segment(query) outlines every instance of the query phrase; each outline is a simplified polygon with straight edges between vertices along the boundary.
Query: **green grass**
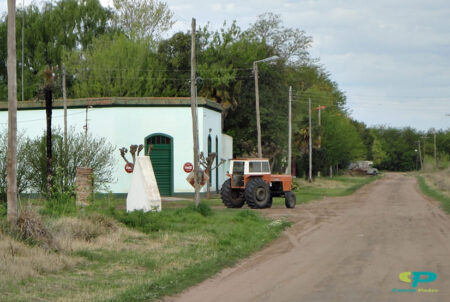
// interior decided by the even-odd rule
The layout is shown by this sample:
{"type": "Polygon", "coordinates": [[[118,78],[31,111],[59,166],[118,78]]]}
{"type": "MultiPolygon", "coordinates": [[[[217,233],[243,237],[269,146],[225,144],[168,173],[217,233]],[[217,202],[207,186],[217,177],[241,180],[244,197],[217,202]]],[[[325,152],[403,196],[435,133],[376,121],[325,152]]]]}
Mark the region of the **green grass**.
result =
{"type": "MultiPolygon", "coordinates": [[[[10,280],[5,284],[0,284],[0,292],[5,293],[1,301],[27,301],[39,299],[45,301],[149,301],[176,293],[213,275],[225,267],[230,266],[266,245],[279,235],[282,230],[288,226],[288,222],[275,223],[261,216],[258,212],[249,210],[213,209],[203,203],[198,209],[192,206],[166,209],[159,213],[148,213],[138,212],[128,213],[120,209],[106,208],[117,201],[102,201],[91,206],[99,211],[104,211],[132,230],[139,230],[132,235],[127,235],[114,245],[90,246],[87,242],[84,247],[78,248],[68,253],[70,257],[82,259],[80,264],[71,269],[52,274],[45,274],[19,281],[10,280]]],[[[93,211],[92,207],[83,211],[93,211]]]]}
{"type": "Polygon", "coordinates": [[[450,198],[446,196],[438,191],[430,187],[426,182],[423,176],[418,175],[417,177],[420,189],[426,195],[436,200],[440,201],[442,209],[448,213],[450,213],[450,198]]]}
{"type": "MultiPolygon", "coordinates": [[[[380,176],[361,177],[339,176],[331,178],[327,177],[322,177],[311,184],[307,184],[306,182],[299,180],[296,181],[301,182],[295,190],[296,199],[298,204],[309,202],[315,200],[319,200],[325,197],[334,197],[350,195],[363,186],[383,177],[379,175],[380,176]],[[337,183],[338,187],[333,187],[332,185],[328,186],[329,182],[337,183]],[[315,184],[319,182],[321,183],[326,187],[320,187],[315,184]]],[[[273,205],[284,205],[284,198],[274,198],[273,205]]]]}
{"type": "MultiPolygon", "coordinates": [[[[212,276],[224,268],[232,265],[268,244],[280,234],[290,223],[283,221],[274,222],[265,218],[257,211],[246,209],[226,209],[220,199],[203,200],[198,208],[194,207],[192,201],[163,202],[163,209],[160,213],[153,212],[145,213],[138,211],[129,214],[125,210],[125,200],[111,195],[94,199],[88,207],[74,210],[72,200],[60,203],[40,203],[40,212],[50,221],[61,219],[80,219],[85,222],[94,222],[92,215],[108,216],[120,224],[121,228],[112,232],[122,232],[118,239],[112,243],[104,241],[115,234],[108,234],[91,239],[68,250],[60,252],[61,256],[70,257],[76,264],[53,273],[44,272],[23,280],[16,280],[12,277],[6,282],[0,285],[0,292],[4,293],[2,301],[28,301],[32,300],[53,301],[153,301],[168,295],[173,295],[212,276]]],[[[298,179],[299,185],[295,192],[299,204],[329,196],[344,196],[352,193],[362,186],[380,177],[339,177],[329,178],[323,177],[310,184],[298,179]]],[[[284,206],[284,198],[274,198],[274,205],[284,206]]]]}

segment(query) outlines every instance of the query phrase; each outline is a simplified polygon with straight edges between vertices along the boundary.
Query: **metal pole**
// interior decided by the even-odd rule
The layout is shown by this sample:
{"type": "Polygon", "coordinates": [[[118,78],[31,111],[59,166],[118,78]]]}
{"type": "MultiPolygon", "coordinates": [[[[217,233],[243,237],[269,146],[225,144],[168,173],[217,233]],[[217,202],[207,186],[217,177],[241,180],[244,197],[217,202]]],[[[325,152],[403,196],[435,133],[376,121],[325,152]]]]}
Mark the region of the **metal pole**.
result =
{"type": "Polygon", "coordinates": [[[292,109],[291,111],[292,103],[292,86],[290,86],[289,89],[289,102],[288,117],[289,121],[288,132],[288,162],[286,174],[291,175],[292,173],[291,165],[292,155],[292,146],[291,142],[292,138],[292,109]]]}
{"type": "Polygon", "coordinates": [[[258,67],[256,62],[254,62],[253,65],[255,81],[255,95],[256,101],[255,99],[256,113],[257,131],[258,151],[258,158],[262,158],[261,134],[260,117],[259,95],[258,76],[258,67]]]}
{"type": "Polygon", "coordinates": [[[311,100],[309,97],[309,174],[308,181],[311,182],[312,182],[312,134],[311,111],[311,100]]]}
{"type": "Polygon", "coordinates": [[[196,85],[195,46],[195,38],[196,22],[195,18],[192,18],[191,31],[191,108],[193,128],[193,135],[194,145],[193,149],[194,157],[194,179],[195,195],[194,197],[195,205],[198,206],[200,201],[200,195],[199,193],[200,189],[199,182],[200,184],[199,175],[199,151],[198,128],[197,114],[196,99],[196,85]]]}

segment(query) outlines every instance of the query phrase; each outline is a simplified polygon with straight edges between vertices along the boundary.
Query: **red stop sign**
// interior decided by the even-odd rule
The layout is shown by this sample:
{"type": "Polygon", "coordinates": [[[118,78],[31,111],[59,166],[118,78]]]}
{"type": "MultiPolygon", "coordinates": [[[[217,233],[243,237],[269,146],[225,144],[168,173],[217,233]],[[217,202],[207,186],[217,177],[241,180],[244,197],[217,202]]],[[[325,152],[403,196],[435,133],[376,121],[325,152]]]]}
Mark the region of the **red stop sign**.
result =
{"type": "Polygon", "coordinates": [[[125,171],[128,173],[132,173],[133,171],[133,164],[127,163],[125,166],[125,171]]]}
{"type": "Polygon", "coordinates": [[[192,163],[188,162],[186,162],[183,166],[183,170],[187,173],[189,173],[193,171],[193,167],[192,163]]]}

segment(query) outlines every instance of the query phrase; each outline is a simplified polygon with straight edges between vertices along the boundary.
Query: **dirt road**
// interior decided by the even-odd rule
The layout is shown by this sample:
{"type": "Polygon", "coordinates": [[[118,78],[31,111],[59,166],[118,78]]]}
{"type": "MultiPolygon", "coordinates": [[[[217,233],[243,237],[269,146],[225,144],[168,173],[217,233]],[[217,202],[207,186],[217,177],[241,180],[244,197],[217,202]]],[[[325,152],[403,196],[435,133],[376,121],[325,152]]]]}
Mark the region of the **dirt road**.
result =
{"type": "Polygon", "coordinates": [[[384,178],[364,187],[351,196],[338,198],[330,198],[298,206],[293,210],[281,208],[263,211],[274,218],[286,218],[295,222],[275,243],[232,268],[223,271],[215,277],[196,286],[175,297],[169,297],[164,301],[212,301],[216,302],[241,301],[311,301],[356,301],[360,302],[377,301],[450,301],[450,216],[442,212],[434,202],[426,199],[418,191],[415,179],[401,174],[389,174],[384,178]],[[403,272],[415,272],[420,281],[414,288],[413,283],[400,281],[398,275],[403,272]],[[430,293],[418,292],[422,289],[431,289],[438,292],[430,293]],[[413,292],[393,292],[396,290],[417,291],[413,292]],[[426,274],[418,275],[419,271],[426,274]]]}

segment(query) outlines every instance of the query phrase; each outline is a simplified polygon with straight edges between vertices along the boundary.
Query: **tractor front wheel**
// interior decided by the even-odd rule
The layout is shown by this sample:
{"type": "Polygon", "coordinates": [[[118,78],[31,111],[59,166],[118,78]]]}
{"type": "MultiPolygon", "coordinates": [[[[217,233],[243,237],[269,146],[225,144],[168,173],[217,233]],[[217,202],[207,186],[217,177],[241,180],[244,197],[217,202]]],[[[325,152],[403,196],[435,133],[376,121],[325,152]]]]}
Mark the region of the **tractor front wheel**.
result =
{"type": "Polygon", "coordinates": [[[245,203],[244,192],[240,190],[233,190],[231,186],[231,179],[227,179],[222,186],[221,193],[221,198],[224,204],[227,208],[241,208],[244,204],[245,203]]]}
{"type": "Polygon", "coordinates": [[[254,208],[266,208],[271,206],[271,201],[272,201],[270,189],[268,184],[261,178],[252,178],[247,184],[245,191],[245,198],[249,207],[254,208]]]}
{"type": "Polygon", "coordinates": [[[296,197],[294,193],[290,191],[286,192],[285,193],[285,204],[287,208],[295,208],[296,202],[296,197]]]}

